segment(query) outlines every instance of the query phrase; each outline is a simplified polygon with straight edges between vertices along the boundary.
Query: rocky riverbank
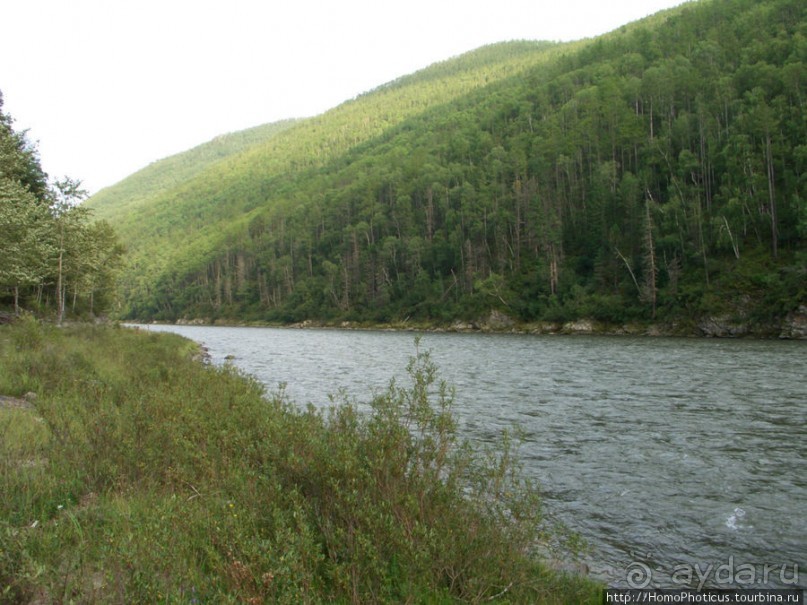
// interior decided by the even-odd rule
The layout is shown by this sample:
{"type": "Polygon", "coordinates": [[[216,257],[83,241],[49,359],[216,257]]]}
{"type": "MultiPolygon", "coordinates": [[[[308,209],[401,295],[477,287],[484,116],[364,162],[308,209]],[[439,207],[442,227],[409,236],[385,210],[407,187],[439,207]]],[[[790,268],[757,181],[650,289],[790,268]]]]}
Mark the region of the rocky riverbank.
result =
{"type": "Polygon", "coordinates": [[[743,314],[706,316],[685,321],[665,322],[637,322],[616,324],[585,318],[564,322],[543,321],[523,323],[498,310],[493,310],[486,316],[473,321],[457,320],[449,324],[438,324],[423,322],[407,321],[388,323],[374,323],[345,321],[333,322],[310,320],[289,324],[278,324],[259,322],[245,322],[234,319],[182,318],[176,321],[176,325],[200,325],[284,327],[300,329],[311,328],[367,329],[444,332],[479,332],[529,334],[630,335],[634,336],[669,337],[749,338],[807,340],[807,305],[800,305],[798,309],[789,313],[780,322],[758,323],[743,314]]]}

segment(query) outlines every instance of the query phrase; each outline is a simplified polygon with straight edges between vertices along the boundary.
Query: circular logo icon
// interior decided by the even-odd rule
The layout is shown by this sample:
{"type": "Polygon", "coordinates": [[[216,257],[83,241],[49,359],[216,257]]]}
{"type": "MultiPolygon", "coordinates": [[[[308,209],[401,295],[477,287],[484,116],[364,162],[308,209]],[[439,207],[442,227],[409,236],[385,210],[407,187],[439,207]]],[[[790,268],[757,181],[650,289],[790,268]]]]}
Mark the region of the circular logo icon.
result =
{"type": "Polygon", "coordinates": [[[638,562],[632,562],[626,569],[626,577],[629,587],[633,589],[641,589],[645,588],[650,584],[652,577],[652,571],[646,564],[638,562]]]}

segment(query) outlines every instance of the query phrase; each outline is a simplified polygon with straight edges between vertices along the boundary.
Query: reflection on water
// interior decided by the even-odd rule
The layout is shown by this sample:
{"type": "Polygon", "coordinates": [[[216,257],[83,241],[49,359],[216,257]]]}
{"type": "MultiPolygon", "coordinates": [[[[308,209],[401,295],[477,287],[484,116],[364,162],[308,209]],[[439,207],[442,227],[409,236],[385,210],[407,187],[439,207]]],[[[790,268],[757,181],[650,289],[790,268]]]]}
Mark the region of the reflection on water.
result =
{"type": "MultiPolygon", "coordinates": [[[[541,483],[550,508],[589,542],[592,551],[586,557],[593,572],[615,586],[626,586],[627,572],[636,563],[652,571],[652,583],[670,586],[676,567],[713,565],[787,566],[789,583],[770,573],[768,585],[791,584],[795,564],[807,575],[807,488],[805,428],[807,417],[807,345],[798,342],[594,337],[529,336],[426,333],[419,346],[429,350],[447,382],[456,387],[455,409],[462,431],[472,439],[489,440],[502,429],[518,425],[528,438],[521,453],[527,471],[541,483]]],[[[283,382],[291,399],[301,404],[329,405],[328,395],[343,389],[358,401],[368,401],[372,392],[384,389],[392,376],[403,376],[408,358],[415,352],[412,333],[173,326],[149,326],[154,330],[172,330],[207,345],[216,364],[233,354],[236,365],[265,383],[271,390],[283,382]]]]}

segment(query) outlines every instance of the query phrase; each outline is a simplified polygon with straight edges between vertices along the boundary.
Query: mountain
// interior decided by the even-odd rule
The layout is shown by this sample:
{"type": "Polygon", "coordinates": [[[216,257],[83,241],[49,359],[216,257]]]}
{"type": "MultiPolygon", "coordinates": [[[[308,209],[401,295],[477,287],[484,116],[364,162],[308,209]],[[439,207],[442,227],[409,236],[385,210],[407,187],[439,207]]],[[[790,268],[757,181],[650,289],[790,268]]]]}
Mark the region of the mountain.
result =
{"type": "Polygon", "coordinates": [[[691,327],[718,320],[742,331],[772,332],[805,302],[807,207],[804,198],[807,163],[805,92],[807,53],[807,6],[797,0],[701,0],[636,22],[602,37],[570,44],[512,42],[484,47],[381,86],[322,115],[270,129],[267,137],[202,165],[187,152],[156,164],[88,200],[98,217],[108,219],[130,248],[130,264],[122,283],[125,317],[143,319],[195,318],[294,322],[303,320],[393,322],[475,320],[495,310],[521,322],[593,319],[613,323],[652,321],[691,327]],[[191,167],[180,173],[165,162],[191,167]]]}

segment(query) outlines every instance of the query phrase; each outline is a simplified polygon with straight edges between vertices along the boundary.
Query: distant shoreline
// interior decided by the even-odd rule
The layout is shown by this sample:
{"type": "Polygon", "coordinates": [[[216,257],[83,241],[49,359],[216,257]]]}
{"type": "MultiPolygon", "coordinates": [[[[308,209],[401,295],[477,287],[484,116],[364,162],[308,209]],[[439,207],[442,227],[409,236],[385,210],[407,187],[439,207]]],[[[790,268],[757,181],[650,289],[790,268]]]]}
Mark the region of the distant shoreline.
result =
{"type": "Polygon", "coordinates": [[[143,324],[237,327],[266,327],[290,329],[328,329],[447,333],[481,333],[535,335],[582,335],[713,338],[773,340],[807,340],[807,306],[803,305],[795,312],[791,313],[779,323],[763,325],[745,321],[737,321],[725,316],[707,317],[685,323],[679,322],[666,323],[640,322],[613,324],[585,318],[566,322],[517,322],[503,314],[493,311],[488,318],[476,321],[457,320],[448,324],[409,322],[376,323],[370,322],[306,320],[301,322],[285,323],[240,320],[232,318],[181,318],[174,322],[154,320],[150,321],[136,320],[131,322],[143,324]]]}

